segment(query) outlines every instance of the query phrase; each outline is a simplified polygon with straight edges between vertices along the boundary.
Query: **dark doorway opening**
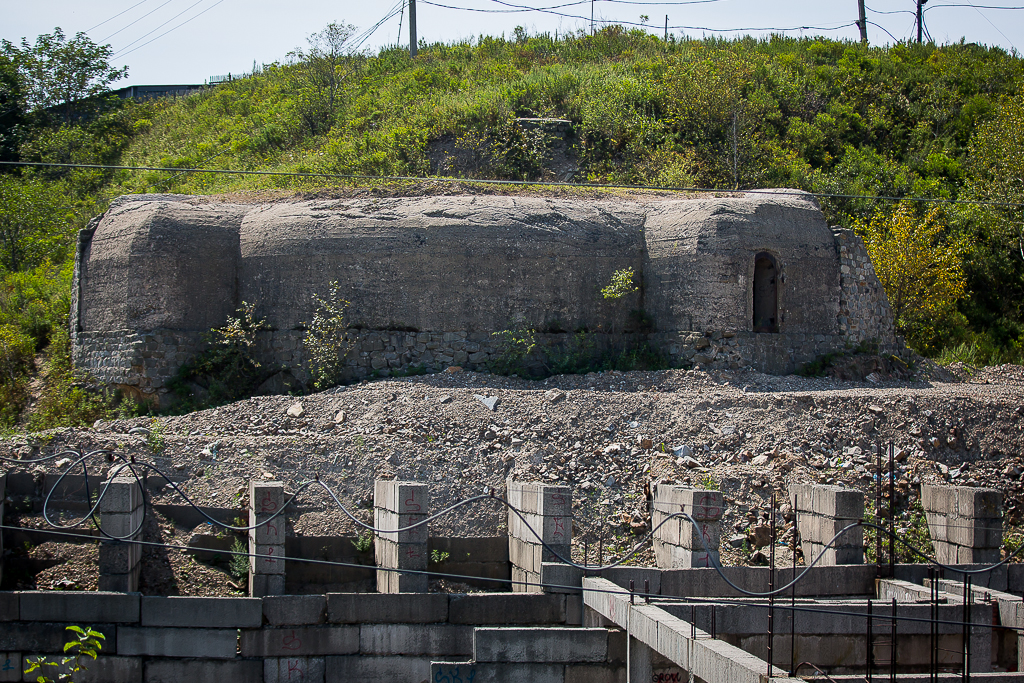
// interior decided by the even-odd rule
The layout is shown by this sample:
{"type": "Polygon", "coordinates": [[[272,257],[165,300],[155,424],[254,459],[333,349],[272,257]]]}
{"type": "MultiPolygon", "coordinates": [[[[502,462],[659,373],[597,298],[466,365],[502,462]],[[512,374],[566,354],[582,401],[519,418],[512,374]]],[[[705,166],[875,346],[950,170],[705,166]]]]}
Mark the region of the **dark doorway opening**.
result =
{"type": "Polygon", "coordinates": [[[778,333],[778,269],[774,258],[769,254],[763,252],[756,254],[753,283],[753,332],[758,333],[778,333]]]}

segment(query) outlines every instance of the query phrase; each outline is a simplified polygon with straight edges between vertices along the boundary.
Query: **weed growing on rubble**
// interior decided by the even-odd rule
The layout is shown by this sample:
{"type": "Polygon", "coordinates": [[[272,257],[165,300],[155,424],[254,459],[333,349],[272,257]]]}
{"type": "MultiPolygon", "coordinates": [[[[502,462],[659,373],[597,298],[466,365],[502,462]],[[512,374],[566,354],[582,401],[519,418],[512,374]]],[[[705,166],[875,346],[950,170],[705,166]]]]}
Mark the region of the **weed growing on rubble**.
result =
{"type": "Polygon", "coordinates": [[[147,444],[153,454],[158,454],[164,450],[166,446],[164,434],[165,426],[158,420],[154,418],[151,422],[146,438],[147,444]]]}
{"type": "Polygon", "coordinates": [[[373,549],[374,541],[373,531],[368,530],[362,534],[358,535],[352,543],[358,552],[363,553],[369,552],[373,549]]]}
{"type": "Polygon", "coordinates": [[[489,363],[489,369],[496,374],[529,376],[526,366],[526,360],[536,347],[536,333],[534,329],[526,326],[523,320],[519,320],[514,329],[507,329],[492,333],[497,340],[497,354],[489,363]]]}
{"type": "Polygon", "coordinates": [[[349,337],[348,330],[349,324],[344,316],[350,303],[339,296],[340,287],[337,280],[332,280],[329,284],[328,294],[326,299],[314,293],[313,298],[316,304],[316,309],[303,340],[308,356],[313,385],[318,391],[340,384],[345,366],[345,359],[355,344],[349,337]]]}
{"type": "Polygon", "coordinates": [[[34,679],[39,683],[54,683],[54,681],[74,681],[78,678],[78,674],[86,670],[86,657],[96,661],[99,652],[102,648],[105,637],[103,633],[90,628],[84,629],[80,626],[72,625],[64,629],[72,632],[75,636],[65,643],[63,650],[65,654],[58,662],[53,658],[47,658],[39,657],[25,660],[28,665],[24,673],[28,674],[37,671],[45,671],[54,673],[57,678],[51,678],[41,673],[34,679]]]}
{"type": "Polygon", "coordinates": [[[231,549],[233,554],[230,557],[228,569],[231,576],[240,582],[246,582],[248,578],[249,568],[248,545],[239,538],[235,538],[231,549]]]}

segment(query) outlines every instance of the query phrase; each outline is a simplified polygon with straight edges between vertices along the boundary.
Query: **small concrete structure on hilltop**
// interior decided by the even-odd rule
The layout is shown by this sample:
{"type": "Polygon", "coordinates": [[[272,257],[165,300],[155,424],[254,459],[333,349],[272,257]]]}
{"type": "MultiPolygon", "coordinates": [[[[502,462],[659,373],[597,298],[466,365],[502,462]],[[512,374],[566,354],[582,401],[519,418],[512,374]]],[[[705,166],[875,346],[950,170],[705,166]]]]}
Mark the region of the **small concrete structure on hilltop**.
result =
{"type": "Polygon", "coordinates": [[[277,201],[259,204],[234,203],[210,197],[143,195],[121,197],[79,237],[71,321],[75,363],[102,382],[159,401],[176,370],[202,347],[201,334],[221,325],[244,302],[254,303],[271,328],[260,333],[259,352],[267,361],[288,366],[300,381],[307,379],[302,339],[315,307],[314,295],[326,296],[331,281],[339,282],[355,344],[347,359],[351,379],[394,372],[411,366],[483,368],[496,352],[492,332],[519,326],[536,328],[541,347],[563,344],[578,329],[594,333],[603,348],[642,338],[677,362],[785,373],[818,356],[872,339],[889,353],[899,348],[888,303],[860,238],[849,231],[830,229],[812,196],[794,191],[762,191],[725,197],[584,200],[525,196],[461,196],[277,201]],[[616,271],[631,267],[640,289],[618,300],[605,300],[600,293],[616,271]]]}

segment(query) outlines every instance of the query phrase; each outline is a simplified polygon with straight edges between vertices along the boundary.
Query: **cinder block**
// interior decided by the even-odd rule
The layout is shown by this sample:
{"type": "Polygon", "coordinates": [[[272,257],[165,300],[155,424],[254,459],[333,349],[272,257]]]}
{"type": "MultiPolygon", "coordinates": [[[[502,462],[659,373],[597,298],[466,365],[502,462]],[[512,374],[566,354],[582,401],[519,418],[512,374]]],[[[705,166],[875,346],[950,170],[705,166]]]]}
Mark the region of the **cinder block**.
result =
{"type": "Polygon", "coordinates": [[[397,594],[402,593],[427,593],[429,586],[429,578],[427,574],[410,574],[400,570],[386,569],[377,569],[377,589],[379,593],[397,594]]]}
{"type": "Polygon", "coordinates": [[[250,572],[249,577],[249,593],[251,597],[278,596],[283,596],[286,591],[286,578],[285,574],[254,574],[250,572]]]}
{"type": "Polygon", "coordinates": [[[566,594],[537,594],[481,593],[479,594],[451,594],[450,599],[448,621],[454,624],[488,625],[493,624],[564,624],[566,620],[566,594]]]}
{"type": "Polygon", "coordinates": [[[135,511],[143,505],[142,484],[133,477],[129,476],[118,476],[105,483],[100,489],[102,497],[99,501],[99,510],[101,514],[110,513],[130,513],[135,511]]]}
{"type": "Polygon", "coordinates": [[[24,679],[5,679],[0,676],[0,680],[21,680],[35,682],[40,674],[56,680],[56,675],[67,675],[69,680],[73,680],[77,683],[141,683],[143,679],[143,666],[141,658],[110,656],[101,656],[94,660],[87,660],[84,669],[76,673],[71,677],[70,664],[62,664],[63,655],[54,655],[47,657],[41,657],[41,661],[51,661],[57,664],[56,668],[47,665],[42,671],[38,670],[30,674],[24,674],[24,679]]]}
{"type": "Polygon", "coordinates": [[[125,573],[109,573],[101,574],[98,578],[98,590],[108,592],[131,593],[137,593],[139,588],[141,568],[141,564],[136,564],[131,570],[125,573]]]}
{"type": "Polygon", "coordinates": [[[144,683],[251,683],[262,680],[264,665],[258,660],[215,661],[196,659],[158,659],[146,661],[144,668],[144,683]]]}
{"type": "Polygon", "coordinates": [[[414,655],[464,657],[471,657],[473,650],[473,627],[468,625],[436,624],[367,624],[359,627],[359,652],[364,655],[414,655]]]}
{"type": "Polygon", "coordinates": [[[271,597],[265,597],[262,601],[262,608],[263,616],[269,625],[273,626],[292,625],[312,625],[326,622],[327,599],[325,595],[275,595],[271,597]]]}
{"type": "Polygon", "coordinates": [[[314,626],[294,628],[265,628],[254,630],[242,630],[240,640],[240,649],[242,657],[267,657],[312,656],[332,654],[353,654],[360,651],[360,629],[356,626],[314,626]]]}
{"type": "Polygon", "coordinates": [[[350,655],[346,656],[330,656],[326,658],[326,683],[351,683],[355,681],[362,683],[392,683],[403,682],[418,683],[427,679],[430,674],[430,657],[378,656],[350,655]]]}
{"type": "Polygon", "coordinates": [[[440,662],[431,662],[428,681],[446,682],[451,681],[472,681],[472,683],[564,683],[566,666],[559,664],[517,663],[440,662]]]}
{"type": "Polygon", "coordinates": [[[19,598],[17,592],[0,592],[0,622],[9,621],[18,621],[20,617],[19,598]]]}
{"type": "Polygon", "coordinates": [[[104,541],[100,543],[99,554],[99,570],[100,574],[115,573],[128,573],[141,561],[142,551],[142,546],[136,543],[113,541],[104,541]]]}
{"type": "Polygon", "coordinates": [[[607,654],[607,629],[599,628],[539,627],[531,628],[503,628],[479,627],[474,630],[473,643],[473,659],[477,662],[534,662],[543,663],[604,662],[607,654]]]}
{"type": "Polygon", "coordinates": [[[214,659],[231,659],[235,657],[238,637],[235,629],[199,629],[119,626],[117,630],[117,651],[119,655],[162,657],[190,657],[214,659]]]}
{"type": "MultiPolygon", "coordinates": [[[[249,497],[251,514],[264,515],[263,519],[279,512],[285,504],[284,485],[282,481],[265,481],[251,480],[249,490],[249,497]]],[[[250,525],[256,523],[251,521],[250,525]]]]}
{"type": "Polygon", "coordinates": [[[323,683],[325,679],[325,657],[283,657],[281,658],[265,658],[263,664],[263,683],[323,683]]]}
{"type": "Polygon", "coordinates": [[[21,681],[23,668],[21,652],[0,652],[0,681],[8,682],[9,681],[21,681]]]}
{"type": "Polygon", "coordinates": [[[399,569],[427,570],[429,555],[426,543],[395,543],[380,537],[377,545],[376,562],[379,567],[399,569]]]}
{"type": "Polygon", "coordinates": [[[403,531],[389,532],[378,531],[377,535],[382,539],[401,544],[409,543],[416,544],[426,544],[428,540],[428,524],[419,524],[427,518],[427,514],[402,514],[382,508],[374,508],[375,527],[379,529],[407,529],[403,531]],[[420,525],[414,527],[415,523],[420,525]]]}
{"type": "Polygon", "coordinates": [[[254,553],[250,558],[250,567],[252,572],[258,574],[284,574],[286,570],[285,551],[285,544],[278,545],[255,545],[254,553]]]}
{"type": "Polygon", "coordinates": [[[724,513],[724,501],[720,491],[715,491],[696,489],[681,486],[661,484],[657,488],[655,495],[655,508],[660,511],[669,513],[684,512],[688,514],[698,521],[713,521],[721,519],[724,513]]]}
{"type": "Polygon", "coordinates": [[[138,623],[140,612],[140,596],[100,592],[48,591],[26,591],[19,593],[20,601],[20,618],[24,621],[41,621],[62,622],[66,624],[121,623],[138,623]]]}
{"type": "Polygon", "coordinates": [[[393,595],[366,593],[327,593],[328,620],[332,623],[362,624],[367,623],[435,623],[448,621],[449,605],[448,594],[393,595]]]}
{"type": "MultiPolygon", "coordinates": [[[[258,526],[248,532],[250,543],[254,543],[260,545],[284,545],[286,537],[286,519],[283,514],[271,519],[269,515],[256,515],[259,517],[264,517],[260,521],[258,526]]],[[[256,520],[250,520],[250,526],[257,524],[256,520]]]]}
{"type": "Polygon", "coordinates": [[[259,628],[262,624],[262,601],[258,598],[220,597],[194,597],[174,596],[170,597],[144,596],[141,600],[141,626],[195,627],[200,628],[259,628]]]}
{"type": "Polygon", "coordinates": [[[386,480],[376,480],[375,487],[374,506],[403,514],[425,514],[429,512],[429,494],[427,484],[414,482],[386,480]]]}
{"type": "Polygon", "coordinates": [[[100,518],[100,524],[102,531],[112,537],[119,538],[135,538],[140,533],[144,519],[145,507],[138,507],[133,512],[125,513],[121,512],[111,513],[101,513],[100,518]]]}
{"type": "Polygon", "coordinates": [[[510,506],[524,513],[540,515],[563,516],[571,516],[572,506],[572,493],[570,487],[519,482],[509,479],[506,483],[507,500],[510,506]]]}

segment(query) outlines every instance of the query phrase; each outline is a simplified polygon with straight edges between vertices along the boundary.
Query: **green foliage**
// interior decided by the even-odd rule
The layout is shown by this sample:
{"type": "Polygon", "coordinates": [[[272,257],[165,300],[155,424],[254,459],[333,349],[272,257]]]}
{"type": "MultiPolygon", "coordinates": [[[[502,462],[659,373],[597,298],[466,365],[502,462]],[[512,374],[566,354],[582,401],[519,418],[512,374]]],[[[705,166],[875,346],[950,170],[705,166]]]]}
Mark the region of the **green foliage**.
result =
{"type": "MultiPolygon", "coordinates": [[[[895,543],[895,559],[897,563],[920,563],[922,559],[920,553],[929,557],[934,557],[928,523],[919,501],[916,501],[905,509],[897,510],[894,525],[898,539],[895,543]]],[[[888,562],[890,537],[886,532],[880,532],[874,528],[866,527],[864,531],[865,552],[868,564],[878,562],[876,543],[877,536],[881,533],[882,545],[882,562],[888,562]]],[[[878,520],[873,511],[865,513],[865,521],[881,525],[888,529],[888,519],[878,520]]]]}
{"type": "Polygon", "coordinates": [[[163,451],[166,447],[166,440],[164,435],[165,429],[165,424],[156,418],[152,418],[150,424],[146,437],[147,445],[153,454],[157,455],[163,451]]]}
{"type": "Polygon", "coordinates": [[[446,562],[450,557],[450,553],[436,549],[432,549],[430,555],[430,562],[434,564],[440,564],[446,562]]]}
{"type": "Polygon", "coordinates": [[[371,551],[374,546],[374,536],[372,531],[368,530],[357,536],[356,539],[352,542],[357,551],[361,553],[366,553],[371,551]]]}
{"type": "Polygon", "coordinates": [[[321,390],[334,386],[341,382],[345,365],[345,359],[353,347],[353,343],[348,334],[348,324],[344,315],[350,303],[340,298],[338,281],[330,281],[328,297],[324,299],[314,293],[313,298],[316,303],[316,309],[312,320],[308,326],[303,342],[307,352],[314,388],[321,390]]]}
{"type": "Polygon", "coordinates": [[[618,270],[613,273],[609,285],[601,289],[602,296],[606,299],[618,299],[628,294],[639,291],[639,287],[635,282],[635,274],[632,267],[618,270]]]}
{"type": "MultiPolygon", "coordinates": [[[[236,537],[233,542],[231,549],[232,554],[228,563],[228,573],[239,582],[246,582],[248,579],[250,564],[249,552],[247,543],[241,539],[236,537]]],[[[244,526],[244,523],[240,524],[235,523],[239,526],[244,526]]]]}
{"type": "Polygon", "coordinates": [[[15,177],[0,175],[0,266],[11,272],[37,267],[48,261],[62,262],[69,253],[75,226],[75,210],[66,200],[67,188],[58,183],[51,183],[35,180],[22,180],[15,177]]]}
{"type": "Polygon", "coordinates": [[[716,491],[720,490],[720,485],[717,479],[710,473],[698,475],[697,482],[697,488],[704,490],[712,490],[716,491]]]}
{"type": "Polygon", "coordinates": [[[243,301],[237,312],[237,317],[229,316],[224,327],[214,328],[203,337],[208,346],[193,359],[182,366],[177,375],[168,385],[182,400],[174,409],[186,412],[204,407],[222,405],[251,395],[260,384],[276,370],[267,371],[255,357],[256,334],[267,327],[265,321],[255,317],[255,305],[243,301]]]}
{"type": "Polygon", "coordinates": [[[356,27],[348,24],[331,23],[321,31],[308,36],[308,49],[298,48],[290,54],[297,62],[292,72],[293,82],[298,92],[297,111],[306,129],[314,136],[326,132],[332,128],[347,90],[344,86],[345,77],[350,77],[360,61],[352,53],[350,43],[356,32],[356,27]]]}
{"type": "Polygon", "coordinates": [[[22,408],[28,397],[27,387],[29,380],[28,374],[33,369],[34,341],[17,327],[4,323],[0,328],[0,427],[10,429],[16,422],[22,408]]]}
{"type": "Polygon", "coordinates": [[[53,683],[57,681],[70,681],[81,680],[79,675],[87,669],[88,658],[96,660],[105,640],[104,633],[91,629],[72,625],[64,629],[72,632],[73,637],[65,643],[63,650],[64,656],[57,661],[52,658],[38,657],[34,659],[26,659],[27,666],[24,673],[40,672],[35,680],[39,683],[53,683]],[[43,672],[53,673],[57,678],[46,676],[43,672]]]}
{"type": "Polygon", "coordinates": [[[492,333],[496,339],[497,353],[488,363],[490,370],[496,374],[528,376],[529,372],[526,365],[526,361],[536,348],[536,333],[534,329],[526,326],[524,322],[520,320],[515,329],[507,329],[492,333]]]}

